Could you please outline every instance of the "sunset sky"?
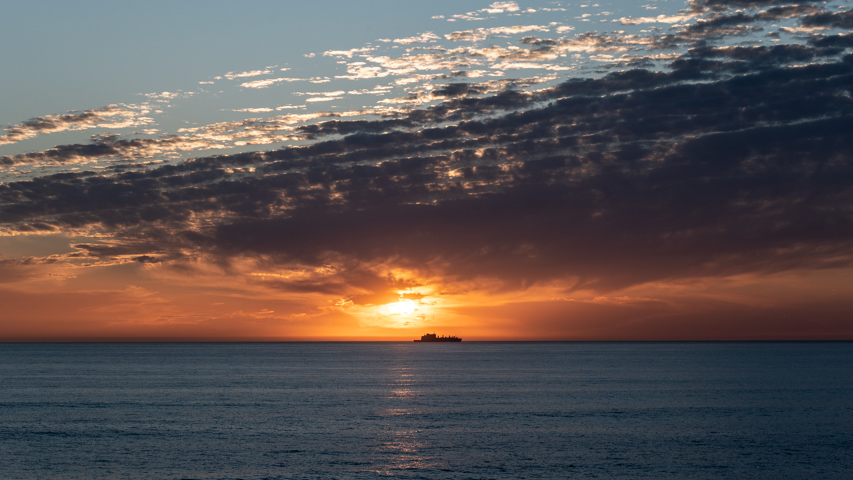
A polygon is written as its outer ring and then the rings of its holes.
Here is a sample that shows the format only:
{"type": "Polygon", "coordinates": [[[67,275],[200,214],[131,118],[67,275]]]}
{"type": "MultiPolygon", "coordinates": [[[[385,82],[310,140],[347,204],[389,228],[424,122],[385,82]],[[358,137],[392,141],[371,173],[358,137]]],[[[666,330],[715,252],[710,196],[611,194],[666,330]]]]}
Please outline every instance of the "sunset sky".
{"type": "Polygon", "coordinates": [[[0,340],[410,340],[430,331],[475,340],[650,340],[853,339],[853,11],[849,0],[817,1],[728,0],[572,2],[384,1],[1,2],[0,37],[0,340]]]}

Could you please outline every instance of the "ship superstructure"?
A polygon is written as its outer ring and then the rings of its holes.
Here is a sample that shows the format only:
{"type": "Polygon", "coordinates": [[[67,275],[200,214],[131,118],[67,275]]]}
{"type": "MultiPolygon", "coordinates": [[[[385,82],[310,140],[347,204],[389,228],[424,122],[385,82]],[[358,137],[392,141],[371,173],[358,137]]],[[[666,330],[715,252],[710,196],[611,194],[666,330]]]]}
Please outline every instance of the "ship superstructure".
{"type": "Polygon", "coordinates": [[[422,335],[421,339],[412,340],[415,342],[462,342],[461,338],[454,336],[439,336],[434,333],[422,335]]]}

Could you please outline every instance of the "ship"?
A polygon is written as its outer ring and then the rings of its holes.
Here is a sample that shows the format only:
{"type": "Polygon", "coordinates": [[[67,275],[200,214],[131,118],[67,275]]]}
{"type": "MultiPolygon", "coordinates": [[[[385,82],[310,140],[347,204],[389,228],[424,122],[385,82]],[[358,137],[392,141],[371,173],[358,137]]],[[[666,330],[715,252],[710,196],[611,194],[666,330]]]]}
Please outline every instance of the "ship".
{"type": "Polygon", "coordinates": [[[438,336],[434,333],[430,334],[429,333],[423,335],[420,340],[416,339],[412,341],[417,342],[461,342],[462,340],[461,338],[454,336],[438,336]]]}

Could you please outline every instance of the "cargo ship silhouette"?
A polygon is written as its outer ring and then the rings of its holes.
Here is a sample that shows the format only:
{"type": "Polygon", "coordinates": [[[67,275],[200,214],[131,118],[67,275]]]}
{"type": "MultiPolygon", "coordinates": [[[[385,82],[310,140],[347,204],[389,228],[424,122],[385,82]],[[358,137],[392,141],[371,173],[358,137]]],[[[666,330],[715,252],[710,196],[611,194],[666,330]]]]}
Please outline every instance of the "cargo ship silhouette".
{"type": "Polygon", "coordinates": [[[414,342],[462,342],[461,338],[454,336],[438,336],[434,333],[430,334],[424,334],[420,340],[415,339],[414,342]]]}

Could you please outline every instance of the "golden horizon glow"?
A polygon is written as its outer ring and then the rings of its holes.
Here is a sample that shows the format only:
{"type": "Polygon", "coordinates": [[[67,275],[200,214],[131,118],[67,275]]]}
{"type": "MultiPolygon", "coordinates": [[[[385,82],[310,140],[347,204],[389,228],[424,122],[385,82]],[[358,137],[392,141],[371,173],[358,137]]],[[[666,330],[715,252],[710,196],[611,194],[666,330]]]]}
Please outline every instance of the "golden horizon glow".
{"type": "Polygon", "coordinates": [[[457,280],[382,264],[369,270],[376,283],[347,287],[339,293],[282,291],[283,282],[332,282],[347,271],[341,263],[328,263],[321,268],[259,269],[258,263],[245,258],[224,268],[203,261],[192,265],[192,269],[178,269],[162,264],[127,263],[76,265],[71,260],[19,266],[17,281],[0,286],[0,300],[5,305],[3,339],[140,339],[363,340],[412,340],[427,332],[459,336],[466,340],[724,340],[853,338],[841,299],[849,294],[853,269],[835,269],[699,278],[682,281],[656,281],[607,292],[573,289],[576,279],[541,282],[521,289],[507,288],[496,279],[457,280]],[[788,318],[813,317],[811,335],[788,318]]]}

